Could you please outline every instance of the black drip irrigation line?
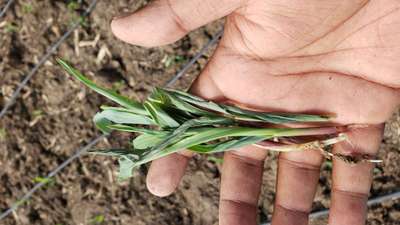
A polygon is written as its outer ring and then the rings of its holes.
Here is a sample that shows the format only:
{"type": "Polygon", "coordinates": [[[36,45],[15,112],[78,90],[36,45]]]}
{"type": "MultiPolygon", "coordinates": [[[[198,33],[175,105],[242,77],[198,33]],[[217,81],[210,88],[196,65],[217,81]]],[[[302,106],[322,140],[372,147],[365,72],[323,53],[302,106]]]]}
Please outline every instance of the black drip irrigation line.
{"type": "Polygon", "coordinates": [[[5,5],[3,9],[1,10],[0,14],[0,18],[2,18],[10,7],[14,1],[15,0],[9,0],[5,5]]]}
{"type": "MultiPolygon", "coordinates": [[[[372,198],[367,202],[368,206],[371,206],[376,205],[382,203],[386,201],[393,201],[399,199],[400,199],[400,191],[396,191],[398,192],[395,192],[384,195],[378,197],[372,198]]],[[[312,219],[322,218],[328,216],[329,214],[329,209],[325,209],[323,210],[314,212],[309,215],[309,218],[312,219]]],[[[271,222],[267,222],[260,225],[271,225],[271,222]]]]}
{"type": "MultiPolygon", "coordinates": [[[[108,134],[104,134],[99,136],[90,142],[85,146],[76,151],[76,152],[65,161],[47,175],[43,180],[47,181],[58,173],[64,168],[70,164],[81,155],[85,153],[96,144],[104,138],[108,138],[108,134]]],[[[169,81],[165,85],[166,88],[174,84],[192,65],[196,63],[198,59],[202,56],[209,47],[216,43],[223,33],[223,29],[217,33],[215,37],[210,40],[182,69],[169,81]]],[[[22,197],[17,201],[9,208],[7,210],[0,214],[0,221],[6,217],[10,214],[14,212],[21,204],[25,202],[37,191],[47,183],[45,182],[38,183],[31,189],[22,197]]]]}
{"type": "MultiPolygon", "coordinates": [[[[19,84],[17,88],[12,95],[0,112],[0,119],[7,113],[8,109],[12,106],[22,90],[27,84],[29,81],[39,69],[48,59],[58,48],[70,35],[74,30],[80,26],[80,20],[78,20],[70,27],[68,31],[49,48],[46,53],[39,61],[23,80],[19,84]]],[[[86,10],[82,15],[82,17],[86,17],[94,8],[97,2],[97,0],[93,0],[89,6],[86,10]]]]}
{"type": "MultiPolygon", "coordinates": [[[[88,150],[104,138],[107,136],[105,135],[101,135],[95,139],[85,146],[80,149],[74,154],[55,169],[48,174],[43,180],[47,181],[53,177],[65,167],[69,164],[74,160],[79,157],[81,153],[85,152],[88,150]]],[[[9,208],[0,215],[0,220],[4,219],[6,217],[17,209],[20,205],[24,203],[37,191],[48,182],[39,182],[22,197],[9,208]]]]}
{"type": "Polygon", "coordinates": [[[221,30],[200,50],[198,54],[197,54],[183,67],[181,71],[176,74],[173,78],[169,80],[165,86],[168,87],[172,85],[173,84],[184,75],[187,71],[206,51],[209,47],[214,45],[219,39],[222,35],[223,34],[223,30],[221,30]]]}

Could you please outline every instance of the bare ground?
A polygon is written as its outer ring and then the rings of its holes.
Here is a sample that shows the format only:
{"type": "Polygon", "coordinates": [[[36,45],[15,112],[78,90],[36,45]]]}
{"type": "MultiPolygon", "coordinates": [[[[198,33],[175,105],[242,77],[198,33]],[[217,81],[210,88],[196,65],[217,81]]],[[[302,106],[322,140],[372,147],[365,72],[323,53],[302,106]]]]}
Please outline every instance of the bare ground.
{"type": "MultiPolygon", "coordinates": [[[[122,93],[131,97],[143,99],[154,86],[162,86],[169,79],[221,28],[222,20],[197,30],[171,46],[147,49],[128,45],[119,41],[110,33],[109,22],[113,16],[127,10],[132,11],[146,4],[144,0],[133,1],[119,0],[112,3],[100,1],[93,12],[76,32],[61,45],[57,54],[45,63],[30,82],[9,112],[0,122],[0,209],[5,210],[42,177],[70,156],[78,148],[99,135],[90,120],[100,105],[107,103],[105,99],[90,91],[66,75],[55,63],[54,57],[66,58],[100,84],[117,89],[122,93]]],[[[51,182],[34,195],[32,199],[23,203],[17,212],[0,222],[2,224],[161,224],[217,224],[217,217],[219,186],[219,166],[203,157],[195,157],[177,192],[166,199],[154,197],[146,190],[145,183],[146,165],[135,172],[135,177],[123,183],[116,182],[116,161],[110,158],[89,156],[85,155],[64,170],[51,182]]],[[[61,36],[90,2],[85,1],[72,7],[67,1],[26,1],[18,0],[10,9],[0,24],[0,73],[3,77],[0,81],[1,92],[0,101],[2,107],[18,84],[45,52],[50,45],[61,36]]],[[[377,196],[397,190],[400,186],[399,154],[400,114],[396,113],[387,125],[385,136],[379,156],[385,161],[375,169],[371,196],[377,196]]],[[[259,204],[260,220],[265,222],[273,208],[276,168],[276,155],[271,153],[265,164],[264,183],[261,200],[259,204]]],[[[369,208],[368,224],[400,224],[400,201],[393,201],[369,208]]],[[[331,177],[329,164],[323,164],[314,210],[328,208],[331,177]]],[[[202,70],[211,53],[211,49],[174,87],[183,89],[187,88],[193,78],[202,70]]],[[[98,146],[103,148],[126,145],[127,136],[115,135],[98,146]]],[[[311,222],[315,224],[326,224],[325,220],[311,222]]]]}

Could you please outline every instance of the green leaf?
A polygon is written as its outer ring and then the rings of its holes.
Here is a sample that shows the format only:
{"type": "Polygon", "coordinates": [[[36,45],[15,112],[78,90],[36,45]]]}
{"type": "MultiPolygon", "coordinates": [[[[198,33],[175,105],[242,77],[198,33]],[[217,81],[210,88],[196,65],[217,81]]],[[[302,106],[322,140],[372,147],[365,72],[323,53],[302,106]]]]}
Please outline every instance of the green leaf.
{"type": "Polygon", "coordinates": [[[100,94],[115,102],[124,107],[128,108],[138,114],[146,115],[146,111],[141,104],[126,97],[118,94],[115,91],[104,88],[97,85],[92,81],[90,80],[79,71],[74,68],[71,66],[66,62],[60,59],[57,59],[57,62],[70,74],[90,88],[100,94]]]}
{"type": "Polygon", "coordinates": [[[301,122],[324,122],[329,121],[329,117],[325,116],[317,115],[299,114],[279,113],[271,113],[259,112],[242,109],[235,107],[226,105],[224,106],[228,113],[233,115],[236,119],[250,121],[254,121],[271,123],[278,124],[286,123],[301,122]]]}
{"type": "Polygon", "coordinates": [[[324,115],[320,115],[302,114],[297,114],[279,113],[273,113],[269,115],[271,116],[269,117],[273,117],[277,119],[287,120],[289,122],[325,122],[329,121],[331,117],[324,115]]]}
{"type": "Polygon", "coordinates": [[[249,136],[251,137],[240,137],[240,138],[217,144],[213,149],[207,152],[208,153],[212,153],[223,152],[229,150],[236,150],[242,147],[244,147],[248,145],[254,144],[264,140],[268,139],[268,137],[253,137],[249,136]]]}
{"type": "MultiPolygon", "coordinates": [[[[167,148],[168,150],[166,151],[174,151],[183,149],[187,148],[204,143],[205,143],[223,138],[227,137],[240,136],[246,136],[246,132],[250,131],[253,129],[243,128],[234,128],[228,127],[230,128],[211,128],[207,130],[203,130],[200,132],[196,134],[186,138],[175,144],[167,148]]],[[[269,134],[265,134],[260,136],[264,137],[264,139],[270,138],[272,136],[269,134]]]]}
{"type": "Polygon", "coordinates": [[[206,100],[197,96],[192,95],[188,93],[176,90],[166,89],[164,89],[164,91],[179,99],[191,104],[192,104],[198,107],[220,113],[227,114],[226,110],[223,108],[218,104],[208,100],[206,100]]]}
{"type": "Polygon", "coordinates": [[[144,104],[144,106],[147,111],[155,122],[155,123],[161,127],[178,127],[179,125],[180,124],[176,121],[161,108],[160,105],[154,102],[148,101],[147,100],[144,104]]]}
{"type": "Polygon", "coordinates": [[[130,149],[92,149],[88,150],[88,153],[100,155],[107,156],[120,157],[120,156],[132,154],[132,150],[130,149]]]}
{"type": "Polygon", "coordinates": [[[95,122],[96,127],[104,133],[107,134],[111,132],[111,128],[110,130],[109,125],[113,124],[110,121],[101,115],[101,113],[96,113],[94,117],[93,118],[94,124],[95,122]]]}
{"type": "MultiPolygon", "coordinates": [[[[197,145],[225,137],[246,135],[244,134],[250,130],[246,129],[239,128],[234,130],[233,132],[228,128],[222,129],[224,128],[199,128],[197,133],[192,131],[193,136],[185,138],[170,146],[165,148],[161,151],[157,148],[155,152],[151,149],[143,149],[141,154],[136,154],[135,159],[131,160],[134,164],[133,167],[136,167],[142,164],[152,161],[156,159],[187,148],[195,151],[199,151],[199,149],[197,145]],[[193,145],[195,147],[192,149],[193,145]]],[[[212,149],[208,149],[207,152],[201,152],[204,153],[221,151],[225,151],[230,148],[234,147],[238,148],[250,143],[254,143],[260,140],[268,139],[272,137],[271,135],[267,136],[263,133],[273,133],[273,131],[268,130],[260,132],[258,137],[250,138],[244,138],[239,141],[231,142],[220,146],[216,145],[216,150],[212,149]]],[[[112,154],[116,154],[115,150],[112,154]]]]}
{"type": "Polygon", "coordinates": [[[168,135],[152,134],[142,134],[134,139],[133,141],[133,145],[135,149],[146,149],[151,148],[154,146],[155,146],[164,140],[164,138],[168,135]]]}
{"type": "Polygon", "coordinates": [[[108,128],[119,131],[129,132],[136,133],[142,133],[158,135],[165,135],[171,132],[166,131],[156,130],[154,130],[146,128],[129,126],[130,125],[116,124],[111,124],[113,125],[109,125],[108,128]]]}
{"type": "Polygon", "coordinates": [[[222,164],[223,162],[223,158],[220,158],[212,156],[208,156],[207,159],[209,161],[213,162],[217,164],[222,164]]]}
{"type": "Polygon", "coordinates": [[[108,108],[99,113],[98,114],[98,118],[102,117],[114,123],[127,124],[149,125],[153,125],[154,123],[150,118],[144,115],[140,115],[132,113],[133,112],[127,112],[123,110],[119,110],[118,108],[108,108]]]}
{"type": "Polygon", "coordinates": [[[203,116],[206,115],[211,115],[215,116],[216,114],[209,111],[204,110],[198,107],[193,106],[193,105],[186,102],[179,98],[178,98],[173,94],[160,88],[155,88],[154,92],[153,93],[148,100],[153,101],[162,102],[163,104],[167,104],[180,110],[197,115],[203,116]]]}
{"type": "Polygon", "coordinates": [[[157,158],[159,158],[168,154],[160,154],[153,158],[144,156],[144,153],[150,149],[142,149],[144,150],[138,149],[109,149],[107,150],[90,150],[89,153],[100,155],[119,157],[119,166],[118,181],[122,181],[132,176],[133,169],[143,164],[151,161],[157,158]]]}
{"type": "MultiPolygon", "coordinates": [[[[153,152],[152,143],[149,139],[155,138],[150,136],[155,134],[149,134],[148,139],[140,143],[139,147],[144,149],[139,149],[123,150],[119,149],[96,151],[92,151],[90,152],[104,155],[119,156],[121,163],[120,174],[121,180],[131,176],[133,168],[156,159],[186,148],[201,153],[212,153],[224,151],[242,147],[251,144],[267,139],[284,136],[294,136],[313,129],[275,128],[262,128],[240,127],[224,127],[220,128],[214,127],[201,127],[199,128],[191,128],[185,131],[182,139],[176,140],[177,142],[162,149],[156,148],[153,152]],[[229,140],[221,141],[222,138],[232,138],[229,140]],[[214,144],[207,144],[212,141],[219,141],[214,144]],[[144,148],[148,146],[150,148],[144,148]]],[[[158,140],[169,140],[166,138],[161,138],[158,140]]]]}
{"type": "Polygon", "coordinates": [[[122,181],[132,177],[133,173],[132,173],[135,166],[135,162],[130,159],[126,156],[121,156],[118,161],[119,162],[119,166],[118,181],[122,181]]]}
{"type": "Polygon", "coordinates": [[[150,157],[154,155],[156,155],[161,151],[163,151],[166,147],[170,145],[178,142],[184,138],[188,136],[189,135],[185,132],[191,128],[211,125],[224,124],[229,124],[233,121],[232,120],[224,118],[216,117],[215,118],[211,117],[201,117],[201,118],[189,120],[184,123],[173,131],[170,135],[164,137],[164,139],[156,145],[154,145],[151,149],[146,155],[146,157],[150,157]]]}
{"type": "Polygon", "coordinates": [[[91,224],[100,224],[104,222],[105,218],[105,216],[103,215],[96,215],[96,216],[92,218],[89,222],[91,224]]]}
{"type": "Polygon", "coordinates": [[[140,162],[143,151],[139,150],[128,149],[113,149],[101,150],[91,149],[91,150],[87,152],[90,153],[99,155],[110,156],[119,157],[119,166],[118,181],[122,181],[132,176],[132,172],[135,167],[141,165],[136,162],[140,162]]]}
{"type": "Polygon", "coordinates": [[[235,150],[242,147],[253,144],[257,143],[266,139],[269,139],[266,137],[238,137],[240,138],[231,139],[224,141],[222,141],[217,143],[209,144],[205,143],[189,147],[188,149],[198,153],[208,154],[227,151],[230,150],[235,150]]]}
{"type": "MultiPolygon", "coordinates": [[[[278,113],[271,113],[259,112],[242,109],[235,107],[222,104],[218,104],[201,98],[197,96],[192,95],[188,93],[175,90],[166,89],[164,91],[172,99],[174,97],[183,101],[191,104],[198,107],[197,109],[205,109],[221,113],[225,116],[237,119],[238,120],[273,123],[277,124],[299,122],[322,122],[329,121],[329,117],[325,116],[317,115],[300,114],[278,113]]],[[[180,107],[180,109],[185,110],[184,107],[180,107]]],[[[193,111],[195,109],[190,109],[193,111]]],[[[186,108],[189,109],[189,107],[186,108]]]]}
{"type": "Polygon", "coordinates": [[[204,128],[194,129],[185,133],[185,135],[191,135],[193,136],[185,137],[176,143],[161,150],[156,147],[156,150],[148,149],[129,151],[117,150],[97,152],[103,154],[117,156],[130,156],[133,165],[131,166],[135,167],[172,153],[186,148],[201,153],[211,153],[229,150],[234,148],[238,148],[280,135],[293,135],[297,132],[294,132],[290,129],[271,129],[263,128],[259,129],[255,128],[240,128],[242,127],[234,128],[204,128]],[[240,137],[237,139],[230,140],[216,144],[203,144],[208,142],[227,137],[240,137]],[[249,135],[255,135],[255,137],[246,137],[249,135]]]}
{"type": "Polygon", "coordinates": [[[49,177],[51,178],[37,176],[37,178],[36,176],[33,180],[33,182],[38,183],[50,184],[54,184],[55,182],[54,178],[49,177]]]}
{"type": "MultiPolygon", "coordinates": [[[[243,143],[249,143],[255,140],[259,141],[269,139],[275,137],[286,137],[299,136],[313,130],[312,128],[263,128],[241,127],[216,127],[212,128],[200,128],[198,129],[196,128],[188,130],[188,132],[193,132],[194,134],[182,140],[171,146],[167,147],[165,151],[174,151],[189,148],[193,146],[217,140],[222,138],[235,137],[254,137],[254,139],[250,139],[252,138],[241,140],[244,142],[238,142],[241,144],[234,145],[235,147],[239,146],[243,143]]],[[[229,146],[230,148],[233,146],[229,146]]]]}

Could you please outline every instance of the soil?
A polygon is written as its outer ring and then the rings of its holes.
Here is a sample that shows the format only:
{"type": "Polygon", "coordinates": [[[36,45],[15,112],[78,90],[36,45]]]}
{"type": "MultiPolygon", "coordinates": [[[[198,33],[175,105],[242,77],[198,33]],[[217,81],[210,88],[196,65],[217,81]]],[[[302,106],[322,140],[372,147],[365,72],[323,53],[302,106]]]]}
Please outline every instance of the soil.
{"type": "MultiPolygon", "coordinates": [[[[23,90],[22,94],[0,123],[0,211],[4,210],[32,187],[38,180],[65,160],[79,148],[100,134],[90,120],[101,104],[107,104],[107,100],[87,89],[64,73],[55,62],[56,56],[67,59],[97,82],[105,86],[111,87],[130,97],[143,99],[154,86],[162,86],[221,28],[223,21],[218,21],[193,32],[173,45],[148,49],[121,43],[110,33],[109,24],[112,17],[124,12],[136,10],[146,4],[145,0],[119,0],[112,3],[108,1],[99,1],[94,11],[71,36],[60,47],[57,53],[46,62],[23,90]]],[[[166,198],[153,197],[145,188],[146,165],[135,172],[135,177],[122,183],[116,181],[116,159],[84,155],[66,168],[28,201],[24,202],[18,210],[0,223],[5,224],[64,224],[191,224],[195,225],[217,224],[219,185],[219,165],[198,155],[191,162],[187,174],[176,193],[166,198]]],[[[76,1],[75,6],[68,1],[28,1],[16,0],[0,23],[0,85],[1,89],[0,104],[2,108],[18,84],[52,44],[66,31],[68,27],[88,5],[89,1],[76,1]]],[[[400,172],[398,165],[400,158],[400,113],[396,113],[388,123],[379,157],[385,161],[375,169],[371,197],[395,191],[400,187],[400,172]]],[[[273,207],[276,167],[276,154],[271,153],[265,164],[264,183],[261,199],[259,203],[260,221],[266,221],[271,214],[273,207]]],[[[367,224],[400,224],[400,200],[370,207],[367,224]]],[[[331,180],[330,166],[327,162],[323,167],[314,209],[318,210],[329,206],[329,196],[331,180]]],[[[185,89],[204,66],[212,52],[211,48],[174,87],[185,89]]],[[[126,145],[127,136],[115,135],[99,143],[98,149],[126,145]]],[[[311,224],[327,224],[324,220],[314,220],[311,224]]]]}

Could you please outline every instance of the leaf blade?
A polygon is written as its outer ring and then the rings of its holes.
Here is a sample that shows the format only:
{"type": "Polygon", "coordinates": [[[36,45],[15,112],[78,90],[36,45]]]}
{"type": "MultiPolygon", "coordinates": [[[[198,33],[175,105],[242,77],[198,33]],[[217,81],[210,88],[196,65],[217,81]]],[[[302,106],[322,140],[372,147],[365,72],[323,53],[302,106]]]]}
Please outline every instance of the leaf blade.
{"type": "Polygon", "coordinates": [[[122,106],[130,109],[135,111],[136,113],[145,115],[146,111],[141,104],[126,97],[118,94],[116,92],[99,86],[89,79],[79,71],[78,70],[74,68],[65,61],[61,59],[57,59],[57,61],[64,69],[66,71],[71,75],[80,81],[88,87],[94,91],[100,94],[117,103],[122,106]]]}
{"type": "Polygon", "coordinates": [[[148,117],[144,115],[136,114],[130,112],[118,110],[118,108],[108,108],[99,113],[98,114],[99,117],[103,117],[108,120],[114,123],[121,124],[128,124],[147,125],[154,125],[154,122],[148,117]]]}
{"type": "Polygon", "coordinates": [[[159,105],[159,104],[149,101],[146,101],[143,105],[145,106],[144,107],[150,115],[154,122],[161,127],[178,127],[179,125],[180,124],[176,121],[162,109],[159,105]]]}

